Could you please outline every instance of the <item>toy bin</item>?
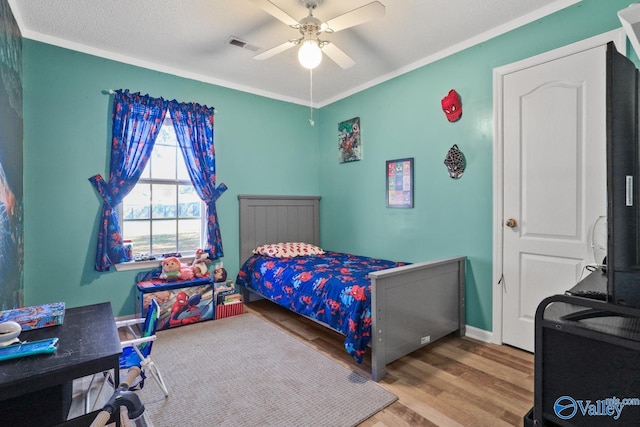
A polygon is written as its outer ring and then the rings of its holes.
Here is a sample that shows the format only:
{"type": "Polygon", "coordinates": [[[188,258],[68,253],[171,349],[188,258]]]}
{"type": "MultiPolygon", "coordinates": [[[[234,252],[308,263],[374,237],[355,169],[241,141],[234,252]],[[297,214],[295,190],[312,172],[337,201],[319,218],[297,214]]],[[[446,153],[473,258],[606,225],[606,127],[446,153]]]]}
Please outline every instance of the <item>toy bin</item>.
{"type": "Polygon", "coordinates": [[[211,278],[201,278],[188,281],[164,282],[158,279],[137,282],[136,303],[136,317],[143,317],[152,298],[156,300],[160,307],[157,330],[162,330],[194,323],[202,321],[215,319],[215,307],[213,301],[213,284],[211,278]]]}

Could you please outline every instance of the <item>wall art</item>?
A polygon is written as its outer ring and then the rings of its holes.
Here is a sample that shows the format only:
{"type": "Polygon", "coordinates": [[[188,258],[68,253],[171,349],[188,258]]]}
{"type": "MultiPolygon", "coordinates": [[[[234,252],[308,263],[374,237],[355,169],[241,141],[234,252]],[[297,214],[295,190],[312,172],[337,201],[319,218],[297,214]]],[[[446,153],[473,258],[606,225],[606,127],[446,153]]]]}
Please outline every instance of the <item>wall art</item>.
{"type": "Polygon", "coordinates": [[[453,179],[458,179],[462,177],[464,173],[466,167],[466,163],[464,155],[455,143],[450,149],[447,154],[444,161],[445,166],[446,166],[450,176],[453,179]]]}
{"type": "Polygon", "coordinates": [[[23,163],[23,130],[22,39],[18,25],[6,0],[0,0],[0,50],[2,57],[0,64],[0,310],[13,309],[24,306],[24,266],[23,163]]]}
{"type": "Polygon", "coordinates": [[[458,93],[452,88],[447,95],[441,101],[441,105],[444,112],[447,118],[451,122],[455,122],[459,120],[462,114],[462,105],[460,97],[458,93]]]}
{"type": "Polygon", "coordinates": [[[339,162],[342,163],[356,161],[362,159],[362,146],[361,135],[360,118],[358,117],[338,123],[338,136],[339,162]]]}
{"type": "Polygon", "coordinates": [[[414,208],[414,182],[413,178],[414,166],[414,158],[405,158],[386,161],[386,206],[394,208],[414,208]]]}

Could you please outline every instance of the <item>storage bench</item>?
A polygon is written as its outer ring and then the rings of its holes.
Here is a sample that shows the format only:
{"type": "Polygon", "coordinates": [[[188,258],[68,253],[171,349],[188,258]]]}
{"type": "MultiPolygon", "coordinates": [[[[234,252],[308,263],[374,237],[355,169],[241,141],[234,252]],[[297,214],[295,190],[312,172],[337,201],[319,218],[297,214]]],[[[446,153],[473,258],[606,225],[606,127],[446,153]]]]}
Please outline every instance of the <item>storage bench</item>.
{"type": "Polygon", "coordinates": [[[208,277],[185,281],[165,282],[158,279],[154,279],[137,282],[136,303],[136,317],[143,317],[152,298],[156,300],[160,307],[157,331],[207,320],[215,320],[215,306],[213,302],[213,285],[212,278],[208,277]]]}

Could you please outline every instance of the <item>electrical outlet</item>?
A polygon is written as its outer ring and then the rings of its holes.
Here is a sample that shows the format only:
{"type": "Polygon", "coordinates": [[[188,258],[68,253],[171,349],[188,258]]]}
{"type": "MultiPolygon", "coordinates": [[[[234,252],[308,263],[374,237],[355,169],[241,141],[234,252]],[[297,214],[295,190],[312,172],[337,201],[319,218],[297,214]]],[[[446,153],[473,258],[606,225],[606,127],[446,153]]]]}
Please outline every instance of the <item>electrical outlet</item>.
{"type": "Polygon", "coordinates": [[[421,337],[420,341],[422,346],[423,345],[429,343],[431,341],[430,336],[424,336],[426,337],[421,337]]]}

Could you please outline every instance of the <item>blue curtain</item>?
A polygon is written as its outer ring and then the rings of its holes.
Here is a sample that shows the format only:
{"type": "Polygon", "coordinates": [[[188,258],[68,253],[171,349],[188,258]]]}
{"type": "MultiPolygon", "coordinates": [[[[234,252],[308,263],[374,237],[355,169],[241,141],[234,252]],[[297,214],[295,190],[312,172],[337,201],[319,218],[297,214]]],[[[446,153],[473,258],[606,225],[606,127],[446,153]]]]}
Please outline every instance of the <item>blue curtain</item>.
{"type": "Polygon", "coordinates": [[[216,187],[215,153],[213,132],[214,122],[214,109],[206,106],[202,106],[196,103],[180,103],[172,101],[167,105],[172,117],[175,131],[179,145],[183,154],[188,172],[195,189],[198,195],[206,205],[207,225],[207,245],[204,249],[208,251],[211,259],[217,259],[223,257],[223,248],[216,207],[216,200],[228,189],[224,183],[216,187]]]}
{"type": "Polygon", "coordinates": [[[130,94],[128,90],[117,90],[114,97],[110,172],[108,183],[100,174],[89,178],[103,200],[102,218],[99,229],[95,269],[99,271],[108,271],[111,265],[130,260],[125,253],[116,207],[136,184],[146,165],[167,111],[167,102],[161,98],[155,99],[146,95],[142,96],[138,93],[130,94]]]}

